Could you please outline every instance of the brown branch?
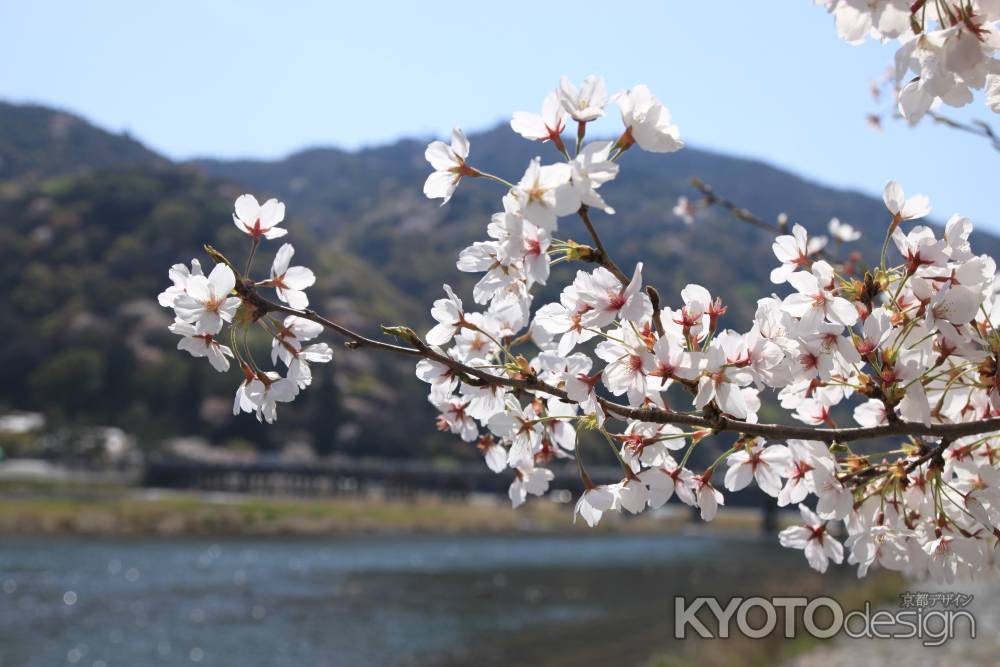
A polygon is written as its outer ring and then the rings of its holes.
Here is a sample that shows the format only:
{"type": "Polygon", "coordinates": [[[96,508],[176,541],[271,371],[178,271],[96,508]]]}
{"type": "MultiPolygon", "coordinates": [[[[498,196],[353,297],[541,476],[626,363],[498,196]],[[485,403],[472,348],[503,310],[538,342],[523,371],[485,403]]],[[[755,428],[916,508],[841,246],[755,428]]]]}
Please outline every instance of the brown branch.
{"type": "Polygon", "coordinates": [[[621,270],[608,253],[589,216],[589,209],[585,204],[578,209],[578,214],[586,227],[593,241],[595,246],[593,254],[595,255],[594,260],[610,271],[624,285],[629,284],[629,279],[621,270]]]}
{"type": "Polygon", "coordinates": [[[652,319],[655,330],[660,337],[666,335],[661,315],[661,303],[658,291],[651,285],[646,285],[645,290],[651,302],[653,310],[653,315],[652,319]]]}
{"type": "MultiPolygon", "coordinates": [[[[758,217],[745,208],[717,195],[712,187],[697,178],[691,178],[691,185],[703,194],[703,202],[705,206],[717,205],[729,211],[736,218],[753,226],[766,230],[775,235],[786,235],[790,233],[787,222],[782,215],[781,223],[770,223],[758,217]]],[[[839,261],[833,255],[821,249],[814,255],[835,263],[839,261]]]]}
{"type": "Polygon", "coordinates": [[[950,445],[953,439],[947,437],[943,437],[939,443],[938,446],[926,452],[915,460],[910,462],[906,467],[906,472],[910,473],[926,461],[941,457],[950,445]]]}
{"type": "Polygon", "coordinates": [[[730,201],[717,195],[712,187],[697,178],[691,178],[691,185],[703,195],[706,206],[717,205],[731,212],[736,218],[753,226],[764,229],[779,235],[789,233],[782,226],[775,223],[770,223],[752,214],[748,209],[741,207],[730,201]]]}
{"type": "MultiPolygon", "coordinates": [[[[589,216],[589,208],[584,204],[577,212],[586,227],[594,243],[595,248],[588,248],[590,251],[586,257],[586,261],[596,262],[603,266],[613,273],[623,286],[627,286],[631,281],[609,255],[589,216]]],[[[661,317],[661,304],[658,291],[652,285],[647,285],[644,290],[649,297],[653,308],[653,325],[660,336],[665,335],[661,317]]]]}
{"type": "Polygon", "coordinates": [[[979,120],[974,120],[969,123],[964,123],[938,113],[932,111],[927,113],[935,122],[957,130],[971,134],[988,140],[994,150],[1000,151],[1000,139],[988,124],[979,120]]]}
{"type": "MultiPolygon", "coordinates": [[[[716,432],[731,432],[764,437],[772,440],[801,439],[829,442],[843,442],[892,436],[926,436],[950,439],[1000,430],[1000,418],[958,423],[926,425],[914,422],[898,421],[877,427],[834,428],[819,428],[804,426],[752,423],[722,416],[713,418],[664,410],[654,406],[632,407],[598,397],[599,402],[606,411],[617,416],[647,422],[691,426],[716,432]]],[[[461,376],[474,378],[483,384],[525,390],[540,391],[570,403],[575,403],[563,390],[548,384],[533,376],[526,376],[520,373],[513,377],[498,376],[460,362],[432,348],[420,339],[412,329],[405,327],[386,328],[387,331],[406,338],[413,347],[404,347],[367,338],[309,310],[299,310],[268,300],[256,293],[253,286],[240,280],[237,284],[237,293],[256,311],[258,319],[270,312],[279,312],[308,319],[347,338],[351,347],[368,347],[406,355],[426,358],[446,366],[461,376]]]]}
{"type": "Polygon", "coordinates": [[[414,348],[409,348],[371,339],[356,333],[347,328],[319,315],[311,310],[300,310],[267,300],[259,295],[252,285],[238,278],[235,290],[240,297],[255,310],[255,320],[271,312],[278,312],[299,317],[316,323],[347,338],[349,347],[354,348],[368,347],[413,356],[425,356],[421,350],[414,348]]]}
{"type": "Polygon", "coordinates": [[[664,411],[658,408],[637,408],[605,403],[602,398],[602,404],[608,411],[642,421],[672,424],[681,424],[711,429],[716,432],[732,431],[777,440],[792,438],[830,442],[845,442],[891,436],[920,436],[954,438],[1000,430],[1000,418],[995,418],[970,422],[925,425],[917,422],[898,421],[893,423],[874,427],[821,428],[803,426],[753,423],[722,417],[712,420],[697,416],[664,411]]]}

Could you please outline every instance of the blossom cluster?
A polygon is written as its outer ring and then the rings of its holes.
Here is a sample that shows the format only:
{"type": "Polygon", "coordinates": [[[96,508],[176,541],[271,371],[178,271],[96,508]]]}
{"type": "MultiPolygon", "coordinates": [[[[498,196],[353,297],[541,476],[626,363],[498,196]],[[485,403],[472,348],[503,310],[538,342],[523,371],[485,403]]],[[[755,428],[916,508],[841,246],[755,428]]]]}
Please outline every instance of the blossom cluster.
{"type": "Polygon", "coordinates": [[[956,108],[971,103],[974,90],[986,90],[986,103],[994,112],[1000,112],[1000,60],[994,57],[1000,46],[1000,32],[997,27],[1000,16],[1000,2],[988,0],[814,0],[833,14],[839,36],[853,44],[860,44],[870,37],[885,42],[896,39],[900,45],[895,54],[894,77],[899,87],[897,101],[900,114],[911,123],[916,123],[936,104],[942,103],[956,108]]]}
{"type": "MultiPolygon", "coordinates": [[[[236,359],[243,374],[234,399],[233,414],[254,413],[258,419],[271,424],[276,418],[277,404],[290,402],[313,381],[310,364],[331,362],[332,350],[327,343],[304,344],[322,334],[323,326],[297,315],[289,315],[282,320],[255,311],[238,296],[237,283],[248,288],[271,288],[280,301],[297,310],[306,308],[309,302],[305,290],[316,282],[314,273],[306,267],[290,265],[295,252],[292,244],[284,243],[275,254],[268,277],[255,282],[246,275],[238,276],[229,263],[219,262],[206,277],[199,261],[193,258],[190,265],[176,264],[168,271],[171,284],[157,297],[160,305],[173,309],[175,319],[168,329],[180,337],[177,348],[197,357],[205,357],[216,371],[224,372],[230,369],[230,359],[236,359]],[[285,368],[284,376],[276,370],[265,371],[258,366],[247,344],[247,329],[257,323],[272,339],[271,362],[277,369],[279,360],[285,368]],[[229,345],[224,344],[228,337],[220,332],[227,325],[229,345]]],[[[262,240],[271,240],[286,236],[287,230],[280,226],[285,216],[285,205],[273,198],[261,205],[251,194],[244,194],[235,201],[233,223],[251,239],[251,253],[244,274],[249,274],[254,256],[262,240]]]]}
{"type": "MultiPolygon", "coordinates": [[[[591,216],[616,214],[602,187],[620,176],[622,157],[633,148],[667,154],[684,146],[667,108],[642,84],[611,96],[603,79],[592,75],[578,85],[564,77],[542,103],[541,113],[516,112],[510,127],[526,140],[552,144],[555,160],[531,159],[518,179],[508,180],[473,166],[469,139],[456,127],[449,142],[434,141],[424,153],[433,170],[423,186],[426,196],[447,202],[466,179],[501,184],[498,210],[485,225],[485,237],[459,252],[457,270],[479,276],[469,299],[447,286],[430,311],[435,324],[423,337],[402,326],[386,330],[410,342],[409,349],[364,338],[309,311],[306,291],[316,280],[310,269],[292,265],[294,249],[287,243],[277,248],[268,277],[249,277],[261,242],[283,237],[284,204],[272,199],[261,205],[249,194],[236,199],[233,221],[249,238],[249,257],[241,273],[228,258],[210,248],[216,266],[206,276],[197,260],[173,266],[160,304],[173,310],[178,347],[226,372],[235,358],[242,373],[232,408],[274,422],[277,403],[290,402],[312,382],[311,364],[330,362],[333,353],[326,343],[309,343],[328,327],[358,344],[419,356],[415,374],[427,384],[440,428],[476,445],[490,470],[512,476],[508,494],[514,508],[548,491],[558,461],[574,459],[584,486],[574,514],[593,527],[607,514],[661,509],[673,496],[711,522],[729,494],[754,486],[782,507],[799,506],[803,523],[781,531],[781,544],[803,550],[818,571],[847,559],[862,575],[873,566],[948,579],[996,570],[1000,519],[1000,443],[993,418],[1000,413],[998,291],[995,261],[970,248],[971,221],[956,214],[940,233],[918,222],[932,211],[926,195],[907,196],[895,181],[885,185],[886,229],[878,262],[863,270],[859,253],[838,260],[841,245],[859,240],[860,231],[834,218],[827,227],[834,243],[782,218],[773,245],[775,294],[758,300],[753,320],[741,329],[726,328],[727,305],[701,285],[691,283],[668,299],[647,283],[642,262],[623,270],[608,253],[591,216]],[[598,484],[589,477],[583,449],[604,440],[622,467],[619,482],[598,484]],[[581,265],[552,303],[535,304],[535,291],[551,281],[553,264],[581,265]],[[274,370],[261,370],[246,342],[251,325],[270,335],[274,370]],[[623,126],[612,140],[588,140],[589,125],[609,113],[616,106],[623,126]],[[797,427],[758,423],[764,400],[782,408],[797,427]],[[567,237],[583,231],[590,237],[586,245],[567,237]],[[840,428],[834,420],[854,419],[855,428],[840,428]]],[[[673,211],[691,224],[702,205],[684,199],[673,211]]]]}
{"type": "MultiPolygon", "coordinates": [[[[434,141],[426,151],[433,169],[424,193],[447,201],[464,178],[486,178],[504,184],[501,207],[486,227],[487,238],[460,251],[457,269],[481,275],[469,303],[448,287],[430,312],[437,324],[424,337],[437,356],[419,361],[416,375],[430,385],[429,400],[439,411],[439,427],[477,445],[492,471],[514,471],[509,495],[514,507],[549,490],[553,461],[576,458],[585,488],[574,513],[593,526],[608,512],[636,513],[661,507],[674,496],[711,521],[728,493],[755,485],[780,506],[800,506],[803,524],[781,531],[781,544],[804,550],[810,564],[820,571],[844,558],[844,545],[862,575],[875,563],[891,569],[946,578],[993,569],[1000,516],[1000,491],[996,484],[1000,443],[992,432],[951,440],[913,435],[883,451],[857,450],[835,438],[768,440],[746,432],[710,464],[696,469],[690,454],[714,432],[673,416],[736,420],[752,431],[766,391],[796,420],[812,427],[835,427],[834,414],[851,415],[859,426],[956,424],[984,420],[1000,412],[1000,386],[996,371],[996,263],[988,256],[975,256],[969,244],[970,220],[954,215],[939,239],[933,228],[914,223],[931,212],[927,196],[907,197],[896,182],[885,185],[886,237],[880,264],[861,274],[856,262],[837,262],[825,237],[812,237],[798,224],[774,240],[772,282],[786,294],[759,299],[753,323],[744,332],[722,327],[726,306],[701,285],[688,284],[671,304],[656,308],[645,287],[642,263],[623,273],[602,250],[559,238],[561,219],[575,213],[600,247],[591,212],[614,213],[598,189],[619,175],[620,157],[633,146],[663,153],[683,147],[668,110],[643,85],[610,97],[602,80],[591,76],[578,88],[565,79],[543,102],[541,114],[516,112],[510,127],[527,140],[552,143],[560,159],[548,165],[532,159],[520,180],[509,181],[469,166],[470,142],[456,129],[450,146],[434,141]],[[579,434],[592,430],[609,443],[622,466],[622,479],[614,484],[594,484],[587,475],[579,434]],[[600,265],[577,271],[556,302],[533,307],[533,288],[547,283],[551,264],[577,260],[600,265]],[[616,140],[584,142],[587,125],[615,103],[625,126],[616,140]],[[687,411],[665,397],[672,386],[688,396],[687,411]],[[570,151],[563,130],[576,124],[576,149],[570,151]],[[892,249],[903,259],[893,267],[886,263],[892,249]]],[[[861,232],[834,218],[829,233],[839,244],[858,240],[861,232]]],[[[674,213],[693,215],[695,207],[682,200],[674,213]]]]}

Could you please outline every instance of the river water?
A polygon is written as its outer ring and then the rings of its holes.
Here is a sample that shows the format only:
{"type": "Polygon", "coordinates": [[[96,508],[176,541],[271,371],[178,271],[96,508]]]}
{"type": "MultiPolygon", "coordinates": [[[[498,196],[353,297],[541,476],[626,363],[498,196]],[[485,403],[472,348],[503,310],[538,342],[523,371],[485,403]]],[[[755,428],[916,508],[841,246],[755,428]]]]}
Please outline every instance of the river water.
{"type": "Polygon", "coordinates": [[[669,646],[674,594],[728,594],[811,577],[800,554],[779,549],[775,539],[589,534],[582,536],[411,536],[304,539],[277,537],[221,540],[119,540],[80,538],[3,538],[0,542],[0,667],[27,667],[75,664],[96,667],[160,665],[232,665],[242,667],[361,667],[417,665],[544,665],[641,664],[651,650],[669,646]]]}

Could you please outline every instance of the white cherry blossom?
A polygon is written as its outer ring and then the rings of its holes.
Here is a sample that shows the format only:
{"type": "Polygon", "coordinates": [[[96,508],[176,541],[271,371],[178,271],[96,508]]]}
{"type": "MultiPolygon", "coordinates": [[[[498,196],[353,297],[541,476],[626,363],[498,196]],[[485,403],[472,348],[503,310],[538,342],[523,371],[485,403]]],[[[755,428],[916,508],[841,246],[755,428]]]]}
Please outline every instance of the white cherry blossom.
{"type": "Polygon", "coordinates": [[[828,230],[831,237],[841,242],[850,242],[855,241],[861,238],[861,232],[849,224],[841,222],[838,218],[834,217],[830,221],[828,225],[828,230]]]}
{"type": "Polygon", "coordinates": [[[631,89],[617,95],[615,101],[621,112],[622,121],[626,128],[624,139],[619,139],[619,146],[626,147],[633,142],[644,150],[652,152],[674,152],[685,146],[680,138],[678,127],[672,123],[670,112],[666,108],[650,91],[645,85],[637,85],[631,89]]]}
{"type": "Polygon", "coordinates": [[[574,522],[577,517],[582,517],[587,524],[592,527],[597,525],[604,512],[610,511],[615,505],[616,499],[615,494],[606,486],[597,486],[587,490],[582,494],[575,507],[574,516],[574,522]]]}
{"type": "Polygon", "coordinates": [[[592,75],[587,77],[578,89],[566,76],[561,77],[558,92],[559,100],[564,110],[576,121],[582,123],[594,121],[604,115],[604,108],[609,100],[606,84],[602,77],[592,75]]]}
{"type": "Polygon", "coordinates": [[[764,446],[760,442],[755,441],[748,446],[733,453],[727,459],[728,469],[725,476],[725,488],[730,491],[738,491],[750,485],[751,481],[755,481],[761,490],[773,497],[777,498],[782,488],[781,478],[791,463],[791,455],[787,447],[781,445],[764,446]]]}
{"type": "Polygon", "coordinates": [[[535,158],[529,165],[521,179],[516,185],[515,191],[520,203],[523,217],[527,220],[547,231],[556,231],[558,217],[569,215],[576,212],[580,207],[581,201],[580,194],[571,182],[573,171],[570,165],[563,163],[542,166],[539,158],[535,158]]]}
{"type": "Polygon", "coordinates": [[[250,235],[255,241],[263,237],[270,240],[278,238],[287,234],[287,230],[278,226],[285,218],[285,205],[276,199],[269,199],[263,205],[259,204],[256,198],[250,194],[243,194],[235,202],[233,220],[234,224],[243,232],[250,235]]]}
{"type": "Polygon", "coordinates": [[[426,197],[433,199],[442,198],[442,206],[448,202],[455,191],[463,176],[478,173],[466,164],[469,155],[470,145],[468,140],[460,128],[454,127],[450,146],[441,141],[434,141],[427,146],[425,153],[425,158],[435,170],[425,181],[423,191],[426,197]]]}
{"type": "Polygon", "coordinates": [[[291,244],[285,243],[279,249],[272,264],[271,273],[268,285],[274,288],[279,299],[293,308],[302,310],[308,307],[309,301],[304,290],[315,283],[315,274],[305,266],[289,266],[295,250],[291,244]]]}
{"type": "Polygon", "coordinates": [[[208,276],[193,275],[187,280],[184,293],[175,298],[173,305],[177,318],[185,322],[196,324],[197,333],[216,335],[224,322],[231,322],[241,302],[239,298],[230,295],[236,285],[236,277],[232,270],[224,264],[217,264],[208,276]]]}
{"type": "Polygon", "coordinates": [[[519,111],[514,113],[510,125],[512,129],[526,139],[545,142],[550,140],[561,150],[565,150],[561,136],[565,128],[565,117],[566,113],[562,106],[557,92],[552,92],[543,102],[541,114],[519,111]]]}
{"type": "Polygon", "coordinates": [[[890,213],[901,220],[911,220],[925,217],[931,213],[931,205],[928,197],[921,194],[906,198],[902,186],[891,180],[886,183],[883,193],[883,200],[890,213]]]}
{"type": "Polygon", "coordinates": [[[171,332],[181,336],[176,349],[186,351],[194,357],[199,358],[203,357],[207,358],[214,369],[220,372],[228,372],[230,364],[227,357],[233,358],[233,352],[229,347],[219,343],[212,334],[200,333],[194,325],[177,319],[169,328],[171,332]]]}
{"type": "Polygon", "coordinates": [[[804,550],[807,561],[812,568],[820,572],[825,572],[831,559],[836,565],[843,562],[843,546],[829,534],[826,523],[804,505],[799,505],[803,525],[795,526],[784,529],[780,534],[780,542],[784,547],[804,550]]]}

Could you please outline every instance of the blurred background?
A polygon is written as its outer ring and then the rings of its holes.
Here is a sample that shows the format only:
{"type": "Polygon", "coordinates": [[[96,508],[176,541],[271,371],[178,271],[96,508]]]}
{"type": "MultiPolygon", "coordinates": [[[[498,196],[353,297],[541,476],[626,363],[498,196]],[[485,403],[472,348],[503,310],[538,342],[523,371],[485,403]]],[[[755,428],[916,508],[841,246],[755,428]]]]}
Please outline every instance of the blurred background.
{"type": "MultiPolygon", "coordinates": [[[[574,475],[558,469],[553,496],[512,512],[505,496],[509,478],[488,473],[476,448],[438,430],[411,362],[337,347],[334,362],[317,369],[314,384],[270,426],[230,414],[237,379],[176,351],[168,313],[155,302],[170,265],[202,256],[206,241],[238,257],[246,241],[230,222],[231,203],[242,192],[284,200],[297,259],[317,272],[311,305],[332,319],[376,337],[379,324],[408,324],[423,332],[444,281],[468,296],[475,278],[454,270],[456,251],[481,238],[500,193],[485,183],[465,183],[445,208],[423,198],[424,146],[459,123],[470,135],[474,165],[515,180],[531,158],[552,149],[520,139],[506,125],[513,110],[536,111],[561,76],[604,75],[612,91],[646,82],[671,110],[689,147],[669,156],[629,152],[620,178],[601,190],[618,214],[599,221],[605,244],[623,267],[644,260],[647,278],[672,305],[684,284],[697,281],[726,301],[731,323],[751,318],[757,298],[770,293],[771,237],[716,210],[703,211],[691,227],[670,212],[695,176],[767,221],[783,213],[816,234],[835,216],[863,231],[859,250],[879,246],[887,220],[878,193],[890,177],[932,198],[937,223],[960,211],[977,223],[975,248],[997,256],[995,152],[988,142],[928,122],[914,130],[891,118],[891,100],[870,95],[892,57],[892,47],[845,45],[824,10],[805,0],[795,3],[632,3],[627,10],[606,3],[473,5],[457,3],[226,3],[0,3],[0,244],[7,252],[0,269],[0,665],[404,665],[777,664],[818,650],[807,642],[672,642],[673,595],[833,593],[846,601],[891,600],[905,584],[883,574],[858,583],[849,567],[823,577],[810,572],[800,554],[779,550],[773,528],[787,519],[764,511],[762,498],[745,493],[710,526],[698,525],[681,506],[632,521],[610,517],[595,531],[571,524],[574,475]]],[[[555,295],[577,267],[560,266],[543,297],[555,295]]],[[[950,115],[963,122],[989,114],[979,102],[950,115]]],[[[594,131],[614,136],[618,122],[614,110],[594,131]]]]}

